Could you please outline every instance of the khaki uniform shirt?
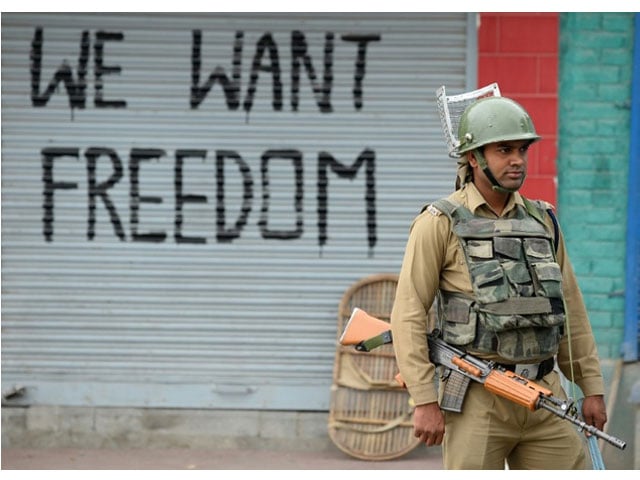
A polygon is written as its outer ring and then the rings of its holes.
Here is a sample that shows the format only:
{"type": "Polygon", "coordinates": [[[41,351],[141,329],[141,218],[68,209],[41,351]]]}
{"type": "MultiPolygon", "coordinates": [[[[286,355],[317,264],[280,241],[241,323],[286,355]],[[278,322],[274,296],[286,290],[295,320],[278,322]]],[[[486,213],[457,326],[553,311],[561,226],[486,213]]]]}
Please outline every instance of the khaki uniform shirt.
{"type": "MultiPolygon", "coordinates": [[[[470,278],[463,251],[457,236],[451,231],[449,218],[431,207],[416,217],[412,223],[401,269],[391,319],[394,348],[399,369],[408,390],[416,405],[437,401],[434,365],[430,363],[426,338],[429,328],[427,314],[439,288],[453,292],[462,292],[473,297],[470,278]]],[[[567,309],[568,327],[560,344],[557,356],[558,365],[566,377],[572,379],[568,342],[570,333],[573,365],[573,378],[585,396],[604,394],[604,385],[595,343],[582,296],[561,233],[556,257],[563,275],[563,291],[567,309]]],[[[473,183],[468,183],[448,197],[465,206],[474,214],[489,218],[498,218],[473,183]]],[[[520,193],[513,193],[510,197],[502,214],[502,218],[510,218],[516,215],[516,204],[524,206],[520,193]]],[[[553,235],[554,229],[551,217],[545,215],[548,230],[553,235]]],[[[498,356],[484,358],[505,362],[498,356]]]]}

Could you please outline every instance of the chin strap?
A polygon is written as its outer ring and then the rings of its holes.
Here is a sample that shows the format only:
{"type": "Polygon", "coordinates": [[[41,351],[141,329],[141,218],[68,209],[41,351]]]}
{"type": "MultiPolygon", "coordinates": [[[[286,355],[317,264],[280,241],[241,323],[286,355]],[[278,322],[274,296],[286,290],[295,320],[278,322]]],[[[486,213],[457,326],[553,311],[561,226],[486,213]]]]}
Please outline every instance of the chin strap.
{"type": "Polygon", "coordinates": [[[489,168],[485,158],[480,149],[474,149],[474,155],[484,173],[492,184],[492,189],[499,192],[504,193],[513,193],[519,190],[519,188],[512,189],[508,189],[502,186],[495,178],[489,168]]]}

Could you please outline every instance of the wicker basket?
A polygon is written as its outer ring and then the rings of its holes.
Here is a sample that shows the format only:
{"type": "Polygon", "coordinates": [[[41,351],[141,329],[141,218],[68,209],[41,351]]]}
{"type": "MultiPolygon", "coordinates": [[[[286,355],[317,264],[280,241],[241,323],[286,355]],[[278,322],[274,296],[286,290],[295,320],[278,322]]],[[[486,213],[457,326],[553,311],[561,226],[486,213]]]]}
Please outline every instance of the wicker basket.
{"type": "MultiPolygon", "coordinates": [[[[359,352],[352,346],[343,346],[338,343],[335,357],[328,427],[330,437],[337,447],[351,456],[366,460],[387,460],[397,458],[408,453],[420,443],[413,434],[412,409],[408,392],[396,382],[394,377],[398,372],[392,345],[385,345],[367,353],[359,352]]],[[[377,274],[365,278],[352,285],[345,293],[339,305],[337,339],[341,335],[351,315],[353,308],[357,307],[382,320],[389,321],[394,300],[398,277],[396,274],[377,274]]]]}

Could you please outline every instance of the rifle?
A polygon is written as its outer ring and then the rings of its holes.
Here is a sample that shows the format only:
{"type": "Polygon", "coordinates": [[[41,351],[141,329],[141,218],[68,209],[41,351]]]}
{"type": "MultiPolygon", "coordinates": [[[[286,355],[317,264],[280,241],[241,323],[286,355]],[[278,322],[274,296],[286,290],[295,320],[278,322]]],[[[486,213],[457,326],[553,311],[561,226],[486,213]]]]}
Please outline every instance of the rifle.
{"type": "MultiPolygon", "coordinates": [[[[587,424],[579,418],[573,403],[553,396],[552,391],[498,365],[494,362],[482,360],[448,344],[438,337],[437,330],[427,336],[430,361],[434,364],[450,370],[456,388],[464,393],[469,382],[473,381],[483,384],[484,388],[493,393],[534,411],[541,408],[549,411],[559,417],[569,421],[583,430],[601,439],[622,450],[626,448],[626,442],[604,432],[592,425],[587,424]]],[[[355,307],[339,341],[343,346],[354,345],[357,351],[367,352],[382,345],[392,343],[392,333],[388,322],[376,318],[355,307]]],[[[401,385],[405,386],[399,373],[395,378],[401,385]]],[[[459,397],[459,409],[451,409],[460,412],[463,395],[459,397]]]]}

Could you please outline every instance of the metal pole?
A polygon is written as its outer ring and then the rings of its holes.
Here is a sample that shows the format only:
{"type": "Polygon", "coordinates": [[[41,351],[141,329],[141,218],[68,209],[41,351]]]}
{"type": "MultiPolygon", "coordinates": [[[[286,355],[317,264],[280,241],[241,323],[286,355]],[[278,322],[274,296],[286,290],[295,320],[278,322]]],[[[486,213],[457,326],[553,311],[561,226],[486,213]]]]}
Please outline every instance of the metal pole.
{"type": "Polygon", "coordinates": [[[627,229],[626,250],[625,313],[624,339],[622,349],[622,354],[624,361],[630,362],[638,360],[638,345],[640,338],[640,187],[640,46],[640,14],[636,12],[634,26],[634,45],[632,75],[629,166],[628,183],[627,229]]]}

